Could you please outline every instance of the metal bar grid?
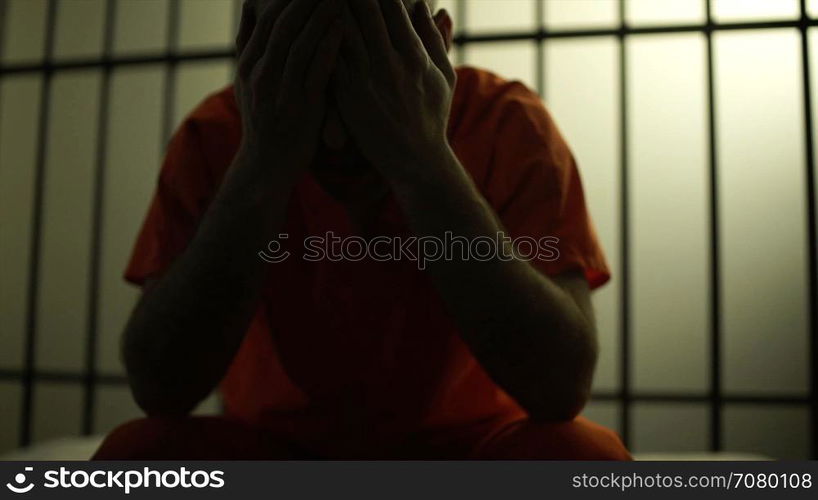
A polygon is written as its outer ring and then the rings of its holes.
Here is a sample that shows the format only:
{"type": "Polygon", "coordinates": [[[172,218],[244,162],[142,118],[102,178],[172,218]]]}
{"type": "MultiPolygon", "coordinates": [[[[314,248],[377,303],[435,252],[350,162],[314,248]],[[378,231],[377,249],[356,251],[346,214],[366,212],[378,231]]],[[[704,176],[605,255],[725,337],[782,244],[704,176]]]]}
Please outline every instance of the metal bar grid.
{"type": "MultiPolygon", "coordinates": [[[[593,37],[628,36],[698,32],[699,33],[739,30],[772,29],[781,29],[785,28],[800,29],[818,26],[818,19],[809,18],[804,20],[756,22],[717,23],[705,24],[638,27],[626,26],[609,29],[567,30],[547,30],[501,33],[470,34],[462,30],[454,38],[455,45],[460,46],[475,44],[509,42],[530,40],[545,41],[552,39],[593,37]]],[[[171,64],[185,62],[232,59],[235,54],[233,47],[204,50],[170,50],[163,54],[138,55],[113,57],[108,60],[97,58],[81,58],[56,61],[49,59],[39,62],[11,64],[0,64],[0,75],[9,74],[51,72],[100,68],[107,65],[120,66],[171,64]]],[[[457,5],[462,5],[463,0],[458,0],[457,5]]],[[[179,0],[172,0],[173,4],[179,0]]]]}
{"type": "MultiPolygon", "coordinates": [[[[88,298],[86,355],[84,380],[82,433],[89,436],[94,430],[94,412],[96,397],[96,381],[98,334],[98,316],[100,296],[102,231],[104,214],[105,178],[109,116],[110,89],[112,66],[107,66],[102,70],[97,123],[97,146],[95,164],[92,209],[92,223],[89,266],[90,272],[88,298]]],[[[106,7],[103,43],[103,60],[111,57],[115,28],[116,0],[106,0],[106,7]]]]}
{"type": "MultiPolygon", "coordinates": [[[[708,112],[708,124],[709,142],[708,146],[709,168],[709,220],[710,252],[710,326],[711,330],[710,341],[710,446],[712,451],[720,451],[722,447],[722,406],[721,389],[722,385],[721,352],[721,289],[719,233],[718,176],[717,133],[715,120],[716,111],[713,38],[713,30],[706,30],[706,61],[708,112]]],[[[707,25],[712,26],[712,0],[706,0],[707,25]]]]}
{"type": "MultiPolygon", "coordinates": [[[[545,82],[546,66],[545,44],[535,39],[535,66],[536,72],[535,77],[536,85],[536,89],[540,96],[544,99],[546,98],[546,86],[545,82]]],[[[534,14],[539,31],[545,30],[545,6],[543,2],[536,2],[534,14]]]]}
{"type": "MultiPolygon", "coordinates": [[[[170,139],[172,134],[175,102],[175,90],[178,67],[178,63],[182,60],[188,60],[183,58],[173,58],[166,63],[164,86],[163,118],[160,144],[166,144],[170,139]]],[[[169,49],[169,53],[174,53],[179,45],[179,26],[181,11],[180,0],[170,0],[168,4],[168,25],[167,42],[169,49]]]]}
{"type": "Polygon", "coordinates": [[[619,162],[620,172],[620,273],[619,282],[620,304],[620,350],[619,354],[620,386],[620,435],[627,446],[631,443],[631,410],[632,406],[631,383],[631,360],[630,283],[630,201],[628,139],[628,107],[627,50],[625,28],[625,0],[618,0],[618,11],[620,28],[617,32],[619,63],[619,84],[620,118],[619,142],[620,154],[619,162]]]}
{"type": "Polygon", "coordinates": [[[809,289],[808,293],[809,313],[808,321],[810,336],[810,354],[811,432],[811,446],[813,459],[818,459],[818,367],[816,363],[818,359],[818,216],[816,212],[816,163],[814,139],[813,100],[811,84],[812,68],[810,62],[809,30],[810,22],[807,9],[806,0],[800,0],[800,14],[799,27],[801,43],[802,59],[805,141],[805,158],[806,220],[807,228],[809,289]]]}
{"type": "Polygon", "coordinates": [[[53,71],[47,67],[54,53],[54,38],[57,10],[57,0],[49,0],[47,9],[44,60],[46,68],[42,70],[43,77],[41,89],[38,129],[38,147],[35,167],[34,196],[32,215],[29,266],[29,281],[26,304],[26,331],[24,358],[23,381],[19,443],[22,447],[30,444],[32,436],[32,423],[34,408],[34,384],[37,346],[36,344],[38,299],[42,234],[43,208],[47,154],[48,125],[50,114],[51,87],[53,71]]]}

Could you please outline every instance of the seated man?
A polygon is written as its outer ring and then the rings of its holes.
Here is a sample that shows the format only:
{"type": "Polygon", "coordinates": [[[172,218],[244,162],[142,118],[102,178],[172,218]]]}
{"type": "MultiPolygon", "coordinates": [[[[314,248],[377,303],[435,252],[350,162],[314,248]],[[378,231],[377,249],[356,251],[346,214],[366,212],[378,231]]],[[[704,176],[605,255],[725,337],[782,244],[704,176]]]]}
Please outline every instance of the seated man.
{"type": "Polygon", "coordinates": [[[587,401],[598,350],[589,290],[604,283],[610,276],[586,209],[579,174],[572,155],[537,96],[523,86],[473,68],[452,69],[446,54],[452,42],[452,20],[444,10],[433,17],[425,0],[247,0],[237,42],[239,58],[235,85],[206,99],[183,124],[172,140],[155,195],[125,277],[145,289],[124,333],[124,356],[134,397],[149,417],[123,425],[109,436],[96,454],[97,459],[439,458],[628,459],[630,455],[613,432],[577,416],[587,401]],[[330,233],[379,251],[351,259],[315,258],[305,239],[330,233]],[[384,258],[396,239],[411,240],[449,245],[445,258],[384,258]],[[191,418],[188,413],[220,383],[225,406],[225,417],[191,418]],[[532,260],[499,233],[554,248],[532,260]],[[467,252],[474,241],[484,244],[478,259],[467,252]]]}

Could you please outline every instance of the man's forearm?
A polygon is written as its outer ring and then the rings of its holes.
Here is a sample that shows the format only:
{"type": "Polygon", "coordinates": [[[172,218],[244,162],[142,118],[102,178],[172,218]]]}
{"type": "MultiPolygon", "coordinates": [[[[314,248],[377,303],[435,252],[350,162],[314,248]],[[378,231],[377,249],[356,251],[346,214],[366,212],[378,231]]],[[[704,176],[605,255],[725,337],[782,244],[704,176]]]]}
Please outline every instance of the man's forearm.
{"type": "Polygon", "coordinates": [[[187,249],[153,288],[144,294],[126,329],[124,347],[125,359],[136,398],[148,412],[186,413],[220,381],[232,360],[257,307],[266,275],[266,266],[259,254],[282,228],[295,177],[314,161],[326,113],[329,84],[344,36],[343,26],[339,21],[345,1],[300,1],[244,2],[236,42],[237,61],[233,92],[241,121],[242,146],[221,187],[187,249]]]}
{"type": "Polygon", "coordinates": [[[126,329],[124,340],[124,355],[134,393],[138,402],[148,413],[185,413],[206,396],[221,379],[235,354],[254,312],[266,274],[266,263],[257,255],[278,232],[282,225],[293,181],[274,172],[275,166],[263,165],[253,155],[240,152],[187,249],[149,291],[144,294],[126,329]]]}
{"type": "MultiPolygon", "coordinates": [[[[544,276],[526,262],[516,258],[460,259],[457,252],[452,252],[456,258],[430,262],[429,267],[438,290],[461,329],[464,339],[491,376],[534,416],[549,419],[572,418],[585,402],[596,357],[596,346],[592,318],[586,317],[571,296],[552,280],[544,276]]],[[[393,183],[395,192],[415,235],[443,238],[447,231],[453,236],[469,238],[488,237],[496,241],[496,235],[504,230],[495,213],[477,189],[452,152],[447,149],[434,156],[433,164],[417,170],[423,173],[393,183]]],[[[497,253],[513,255],[512,248],[498,249],[497,253]]]]}

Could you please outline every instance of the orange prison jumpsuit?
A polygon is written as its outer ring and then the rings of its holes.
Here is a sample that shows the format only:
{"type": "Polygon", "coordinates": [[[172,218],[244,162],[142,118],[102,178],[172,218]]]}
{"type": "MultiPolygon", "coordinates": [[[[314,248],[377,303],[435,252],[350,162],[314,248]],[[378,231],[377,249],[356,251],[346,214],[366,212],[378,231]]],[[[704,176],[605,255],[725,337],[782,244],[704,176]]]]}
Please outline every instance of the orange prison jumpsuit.
{"type": "MultiPolygon", "coordinates": [[[[583,418],[563,423],[528,422],[525,411],[489,378],[462,340],[428,276],[413,261],[307,262],[299,257],[304,237],[332,232],[341,237],[354,234],[345,210],[307,174],[295,189],[288,211],[285,248],[294,255],[282,263],[273,264],[262,302],[221,387],[225,408],[225,417],[138,420],[124,425],[109,435],[95,457],[99,459],[383,458],[472,458],[629,459],[627,451],[613,432],[583,418]]],[[[545,275],[581,268],[593,289],[609,280],[609,271],[587,210],[579,173],[573,156],[538,96],[519,83],[509,82],[483,70],[465,67],[457,69],[459,78],[452,105],[449,138],[455,152],[512,236],[558,237],[559,260],[532,262],[545,275]]],[[[162,168],[158,186],[125,276],[136,285],[162,273],[185,249],[240,144],[241,126],[233,91],[230,86],[203,101],[175,133],[162,168]]],[[[379,235],[411,235],[393,199],[382,213],[379,235]]]]}

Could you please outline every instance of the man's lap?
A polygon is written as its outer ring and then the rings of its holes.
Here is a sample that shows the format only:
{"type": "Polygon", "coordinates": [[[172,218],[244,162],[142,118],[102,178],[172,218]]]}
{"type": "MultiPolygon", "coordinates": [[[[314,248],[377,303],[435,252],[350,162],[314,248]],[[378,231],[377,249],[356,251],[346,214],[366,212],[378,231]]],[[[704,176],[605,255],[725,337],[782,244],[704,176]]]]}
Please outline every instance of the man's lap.
{"type": "Polygon", "coordinates": [[[504,427],[480,444],[472,458],[506,460],[520,459],[539,460],[632,460],[631,456],[616,433],[583,417],[578,417],[568,422],[535,422],[527,419],[514,422],[504,427]]]}
{"type": "MultiPolygon", "coordinates": [[[[99,460],[258,460],[332,458],[357,458],[361,457],[329,456],[304,451],[284,437],[222,417],[181,417],[177,418],[149,418],[132,421],[122,425],[109,434],[92,459],[99,460]]],[[[436,443],[419,441],[409,450],[388,454],[376,453],[372,458],[400,459],[407,458],[519,459],[602,460],[627,460],[631,457],[614,432],[581,417],[569,422],[535,422],[528,420],[517,421],[490,432],[452,433],[452,437],[436,443]]]]}

